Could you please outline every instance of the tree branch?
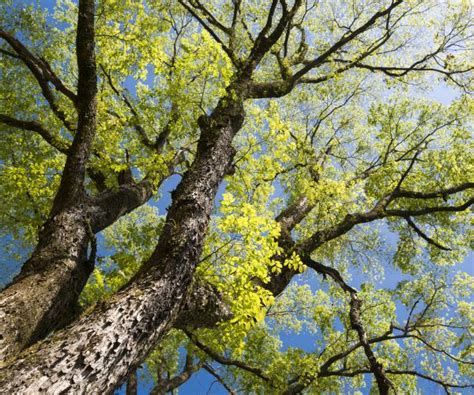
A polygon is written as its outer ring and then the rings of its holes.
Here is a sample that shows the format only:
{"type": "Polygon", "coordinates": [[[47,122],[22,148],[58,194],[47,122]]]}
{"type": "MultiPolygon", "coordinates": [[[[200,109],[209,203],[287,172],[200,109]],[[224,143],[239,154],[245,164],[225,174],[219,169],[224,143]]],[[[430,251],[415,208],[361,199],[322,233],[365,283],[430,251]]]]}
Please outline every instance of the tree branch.
{"type": "Polygon", "coordinates": [[[430,244],[435,246],[440,249],[446,251],[450,251],[453,249],[445,247],[437,242],[433,239],[428,236],[419,228],[416,225],[411,219],[410,217],[405,217],[405,219],[408,224],[416,233],[430,244]]]}
{"type": "Polygon", "coordinates": [[[44,128],[39,122],[33,121],[28,121],[20,120],[16,119],[4,114],[0,114],[0,122],[12,127],[24,130],[32,131],[36,133],[42,137],[47,143],[60,152],[67,155],[69,150],[69,144],[65,141],[60,138],[55,136],[49,131],[44,128]]]}
{"type": "Polygon", "coordinates": [[[68,155],[58,192],[54,200],[52,213],[56,213],[63,208],[77,203],[77,198],[82,199],[84,192],[84,182],[86,166],[92,144],[96,131],[96,114],[97,76],[95,56],[95,29],[94,25],[95,9],[95,0],[83,0],[79,2],[77,33],[76,38],[76,54],[79,72],[78,81],[77,107],[78,113],[78,127],[68,155]]]}
{"type": "Polygon", "coordinates": [[[365,23],[358,28],[343,36],[327,50],[322,54],[312,61],[308,62],[305,66],[295,73],[292,78],[295,81],[297,81],[311,70],[323,64],[329,57],[335,53],[345,45],[352,40],[369,29],[371,27],[381,18],[390,15],[393,9],[394,9],[404,2],[402,0],[392,1],[392,4],[384,10],[376,13],[365,23]]]}
{"type": "Polygon", "coordinates": [[[427,193],[415,191],[411,191],[400,189],[397,194],[397,197],[403,198],[418,199],[431,199],[442,198],[446,201],[448,196],[456,193],[464,191],[468,189],[474,189],[474,182],[467,182],[456,186],[427,193]]]}
{"type": "MultiPolygon", "coordinates": [[[[474,388],[474,384],[460,384],[448,383],[446,382],[412,370],[396,370],[388,369],[385,371],[389,374],[398,375],[413,375],[438,384],[442,386],[447,390],[447,388],[474,388]]],[[[446,392],[449,394],[448,390],[446,392]]]]}
{"type": "Polygon", "coordinates": [[[224,357],[215,352],[207,346],[200,342],[196,336],[187,330],[183,330],[188,337],[197,347],[203,351],[213,359],[217,362],[223,365],[230,366],[234,366],[251,373],[255,375],[261,379],[267,382],[271,381],[269,377],[264,374],[260,368],[252,367],[241,361],[224,357]]]}
{"type": "Polygon", "coordinates": [[[356,293],[351,293],[350,310],[350,314],[351,328],[357,331],[359,339],[370,365],[370,370],[374,375],[381,395],[387,395],[390,388],[394,389],[393,383],[387,378],[385,369],[382,364],[378,362],[373,351],[372,350],[367,339],[367,335],[360,318],[362,303],[362,301],[358,298],[356,293]]]}
{"type": "MultiPolygon", "coordinates": [[[[375,205],[373,209],[364,213],[349,214],[339,223],[323,230],[318,231],[297,246],[297,250],[302,254],[312,252],[322,244],[346,233],[356,225],[388,217],[399,217],[404,218],[416,216],[420,216],[437,213],[447,213],[460,212],[469,208],[474,202],[474,198],[469,199],[463,204],[456,206],[435,206],[418,209],[386,209],[385,207],[389,202],[401,197],[408,197],[426,199],[439,197],[439,191],[421,194],[399,190],[386,195],[375,205]]],[[[468,183],[444,190],[451,194],[465,190],[472,187],[472,183],[468,183]]]]}
{"type": "Polygon", "coordinates": [[[191,378],[193,374],[200,370],[204,366],[204,361],[200,361],[194,365],[192,355],[187,352],[185,364],[182,371],[177,375],[171,378],[157,383],[154,388],[150,391],[150,395],[163,395],[177,388],[183,384],[191,378]]]}
{"type": "Polygon", "coordinates": [[[232,388],[227,385],[221,376],[217,373],[215,369],[214,369],[208,364],[204,364],[203,368],[210,374],[215,377],[218,382],[227,390],[230,395],[237,395],[237,394],[232,388]]]}
{"type": "Polygon", "coordinates": [[[14,49],[18,56],[30,70],[40,86],[43,94],[53,112],[59,120],[61,120],[68,130],[74,131],[75,127],[71,122],[67,120],[65,113],[58,107],[56,100],[50,88],[48,83],[51,82],[57,90],[64,94],[67,97],[77,106],[77,96],[63,84],[57,76],[52,70],[50,66],[45,60],[34,55],[17,39],[4,30],[0,29],[0,38],[2,38],[14,49]]]}
{"type": "Polygon", "coordinates": [[[232,51],[222,40],[208,24],[200,17],[186,1],[182,0],[178,0],[179,3],[195,18],[198,22],[211,36],[221,47],[235,66],[239,66],[239,62],[232,51]]]}

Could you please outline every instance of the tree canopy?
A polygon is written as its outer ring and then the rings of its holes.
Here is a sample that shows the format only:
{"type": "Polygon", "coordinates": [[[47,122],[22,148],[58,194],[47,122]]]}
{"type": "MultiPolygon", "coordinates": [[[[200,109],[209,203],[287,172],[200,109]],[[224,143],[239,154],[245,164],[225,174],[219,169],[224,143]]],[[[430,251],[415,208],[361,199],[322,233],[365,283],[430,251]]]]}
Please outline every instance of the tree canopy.
{"type": "Polygon", "coordinates": [[[474,7],[469,0],[209,0],[78,0],[58,0],[54,7],[2,0],[0,11],[0,101],[0,232],[4,265],[18,265],[19,273],[13,279],[3,274],[0,296],[0,393],[108,393],[127,382],[127,393],[136,393],[138,367],[146,365],[155,382],[152,394],[163,394],[179,388],[197,372],[206,370],[228,393],[359,393],[417,393],[426,382],[450,393],[468,391],[473,387],[473,278],[462,264],[472,247],[474,77],[474,7]],[[288,346],[285,340],[303,334],[308,347],[288,346]],[[165,208],[168,185],[176,185],[165,208]]]}

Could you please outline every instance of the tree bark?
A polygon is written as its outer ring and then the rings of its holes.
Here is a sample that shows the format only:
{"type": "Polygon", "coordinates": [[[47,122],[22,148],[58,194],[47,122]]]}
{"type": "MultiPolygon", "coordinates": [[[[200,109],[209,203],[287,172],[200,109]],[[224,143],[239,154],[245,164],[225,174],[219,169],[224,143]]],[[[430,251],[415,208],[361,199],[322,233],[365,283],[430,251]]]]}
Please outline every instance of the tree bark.
{"type": "Polygon", "coordinates": [[[50,331],[65,324],[78,312],[77,303],[78,295],[82,289],[92,269],[91,265],[87,265],[87,252],[88,238],[86,228],[86,220],[82,210],[75,208],[63,212],[54,217],[46,223],[40,237],[38,245],[32,256],[24,265],[21,272],[14,280],[0,295],[0,359],[5,360],[36,340],[43,337],[50,331]]]}
{"type": "Polygon", "coordinates": [[[146,181],[141,183],[122,186],[117,190],[106,192],[94,200],[86,200],[73,208],[65,209],[48,220],[40,231],[39,242],[30,259],[24,264],[20,273],[0,294],[0,360],[9,359],[26,347],[45,336],[51,331],[62,327],[76,317],[79,311],[78,298],[93,268],[94,262],[89,261],[86,248],[91,241],[91,232],[96,233],[111,225],[120,217],[146,202],[152,196],[152,185],[146,181]]]}
{"type": "Polygon", "coordinates": [[[130,366],[137,366],[146,356],[159,339],[174,325],[181,310],[185,307],[188,292],[201,251],[217,189],[224,176],[230,170],[235,151],[231,143],[243,123],[244,115],[242,101],[234,99],[240,92],[230,89],[228,96],[221,100],[211,116],[204,116],[199,119],[201,133],[195,160],[172,195],[173,199],[157,248],[131,283],[105,303],[98,305],[91,314],[84,316],[69,327],[29,349],[14,362],[0,371],[0,393],[19,392],[23,393],[50,392],[92,393],[100,391],[111,391],[128,376],[130,366]]]}
{"type": "Polygon", "coordinates": [[[86,196],[84,186],[86,166],[96,129],[96,107],[97,79],[95,59],[94,18],[95,4],[93,0],[84,0],[79,2],[76,50],[78,69],[78,94],[75,102],[78,113],[77,130],[65,164],[59,188],[54,200],[50,218],[40,233],[37,247],[20,274],[15,280],[2,294],[0,301],[0,317],[2,321],[0,341],[0,356],[5,359],[58,325],[62,325],[75,315],[77,298],[92,269],[92,262],[88,262],[86,257],[88,240],[92,239],[89,220],[84,205],[86,196]]]}

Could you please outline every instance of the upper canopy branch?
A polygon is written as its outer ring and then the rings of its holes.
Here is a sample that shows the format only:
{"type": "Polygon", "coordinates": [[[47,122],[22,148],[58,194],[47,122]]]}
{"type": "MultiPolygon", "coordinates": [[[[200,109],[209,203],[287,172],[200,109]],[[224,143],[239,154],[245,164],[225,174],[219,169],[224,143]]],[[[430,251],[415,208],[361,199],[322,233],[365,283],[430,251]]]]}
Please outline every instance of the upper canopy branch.
{"type": "Polygon", "coordinates": [[[446,247],[442,245],[425,234],[413,221],[410,217],[405,217],[405,219],[409,226],[421,237],[430,244],[431,244],[442,250],[447,251],[451,251],[451,248],[446,247]]]}
{"type": "Polygon", "coordinates": [[[340,222],[330,227],[316,232],[297,246],[297,250],[303,253],[308,253],[313,251],[324,243],[344,234],[357,225],[388,217],[400,217],[404,218],[446,212],[444,213],[464,211],[474,203],[474,198],[470,198],[466,202],[456,206],[433,206],[417,209],[387,209],[388,202],[389,203],[396,199],[404,197],[424,199],[429,199],[448,196],[463,191],[474,188],[474,183],[465,183],[457,186],[441,190],[424,193],[399,189],[386,195],[375,205],[373,209],[363,213],[347,214],[345,218],[340,222]]]}
{"type": "Polygon", "coordinates": [[[251,40],[253,45],[248,56],[244,59],[240,59],[234,51],[235,41],[235,31],[241,2],[237,1],[234,5],[234,13],[231,27],[227,27],[222,23],[200,2],[196,0],[179,0],[179,3],[191,14],[222,48],[236,67],[238,71],[237,75],[246,80],[250,78],[253,72],[263,58],[281,37],[299,9],[304,1],[296,0],[290,10],[285,0],[272,0],[267,18],[265,24],[255,39],[251,40]],[[272,28],[278,5],[280,5],[281,11],[281,15],[272,32],[272,28]],[[213,26],[227,37],[228,45],[211,26],[213,26]],[[203,14],[202,18],[199,14],[203,14]]]}
{"type": "Polygon", "coordinates": [[[50,88],[49,83],[51,83],[56,89],[67,97],[77,106],[77,95],[67,88],[54,72],[49,64],[44,58],[40,58],[31,53],[20,41],[7,32],[0,28],[0,38],[3,38],[11,47],[16,53],[18,58],[21,59],[30,70],[40,86],[43,94],[53,112],[59,120],[61,120],[68,130],[73,131],[75,130],[75,126],[68,120],[64,112],[58,106],[53,93],[50,88]]]}
{"type": "Polygon", "coordinates": [[[377,12],[368,20],[358,28],[343,35],[339,40],[323,53],[313,60],[309,62],[293,75],[292,79],[296,81],[313,69],[321,65],[322,64],[345,45],[369,29],[381,18],[388,17],[393,10],[401,4],[403,3],[403,0],[392,1],[392,4],[384,10],[377,12]]]}
{"type": "Polygon", "coordinates": [[[303,2],[302,0],[296,0],[293,6],[289,10],[285,0],[281,0],[279,1],[273,0],[267,17],[266,23],[258,35],[248,57],[245,62],[243,73],[249,75],[253,72],[263,58],[271,49],[282,36],[286,29],[291,23],[303,2]],[[270,32],[278,3],[280,3],[281,9],[281,16],[273,30],[270,32]]]}
{"type": "Polygon", "coordinates": [[[168,121],[154,141],[149,138],[146,130],[139,122],[139,115],[134,106],[124,92],[120,92],[114,83],[111,74],[106,71],[104,67],[100,65],[101,70],[105,74],[108,84],[117,96],[121,98],[134,117],[134,121],[133,126],[137,132],[143,144],[147,147],[152,149],[158,153],[161,153],[168,139],[171,129],[171,125],[177,121],[178,113],[175,108],[175,106],[172,106],[171,113],[171,119],[168,121]]]}
{"type": "Polygon", "coordinates": [[[239,66],[240,62],[235,55],[233,51],[219,36],[204,20],[196,11],[196,9],[204,13],[205,17],[209,23],[215,27],[217,27],[222,31],[228,35],[230,34],[230,29],[226,27],[222,24],[199,2],[195,0],[193,1],[178,0],[181,5],[190,13],[221,47],[235,66],[239,66]]]}
{"type": "MultiPolygon", "coordinates": [[[[328,275],[346,292],[350,294],[350,307],[349,316],[351,328],[357,332],[359,339],[359,343],[344,354],[343,352],[340,357],[333,357],[321,367],[320,372],[316,375],[309,374],[304,384],[300,381],[301,377],[294,380],[290,380],[290,385],[285,394],[295,394],[299,393],[310,383],[317,377],[324,377],[330,365],[347,355],[359,347],[363,347],[366,356],[370,366],[370,371],[375,377],[380,394],[387,395],[390,388],[394,388],[392,381],[387,377],[386,372],[383,366],[377,359],[372,349],[370,344],[375,342],[368,341],[367,333],[362,322],[361,317],[362,300],[357,296],[357,291],[346,283],[338,270],[315,261],[308,256],[302,257],[303,263],[312,268],[317,272],[325,276],[328,275]]],[[[392,332],[390,330],[386,335],[392,332]]]]}
{"type": "MultiPolygon", "coordinates": [[[[366,58],[378,49],[390,39],[391,32],[388,26],[388,20],[392,10],[401,4],[403,0],[392,1],[392,4],[387,8],[374,14],[369,20],[357,29],[350,30],[329,48],[313,60],[298,60],[305,65],[293,74],[288,70],[285,71],[286,76],[283,80],[266,82],[253,82],[249,89],[249,97],[256,98],[261,98],[280,97],[289,93],[297,83],[320,83],[326,81],[335,75],[343,72],[351,68],[358,62],[366,58]],[[384,17],[388,18],[386,24],[387,28],[385,34],[373,43],[353,60],[349,64],[337,69],[329,74],[317,77],[305,77],[309,72],[327,62],[332,56],[343,48],[347,44],[371,28],[379,19],[384,17]]],[[[300,43],[300,47],[304,50],[305,46],[300,43]]]]}
{"type": "Polygon", "coordinates": [[[255,375],[266,382],[270,382],[270,378],[262,371],[262,369],[250,366],[243,362],[239,360],[231,359],[220,355],[207,346],[200,342],[196,336],[190,332],[185,330],[186,334],[189,338],[197,347],[203,351],[213,359],[219,363],[223,365],[234,366],[249,372],[255,375]]]}

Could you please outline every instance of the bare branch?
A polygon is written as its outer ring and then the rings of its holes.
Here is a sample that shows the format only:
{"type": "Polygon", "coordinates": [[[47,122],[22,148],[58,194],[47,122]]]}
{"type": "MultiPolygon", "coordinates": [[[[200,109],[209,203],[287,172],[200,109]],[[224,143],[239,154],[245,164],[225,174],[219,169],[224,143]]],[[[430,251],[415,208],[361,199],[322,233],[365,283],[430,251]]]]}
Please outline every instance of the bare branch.
{"type": "Polygon", "coordinates": [[[321,65],[332,55],[349,42],[372,27],[380,18],[389,16],[393,9],[403,3],[403,0],[392,1],[392,4],[384,10],[375,13],[368,21],[358,28],[343,36],[325,52],[312,61],[308,62],[305,66],[295,73],[292,80],[297,81],[311,70],[321,65]]]}
{"type": "Polygon", "coordinates": [[[193,358],[191,354],[187,352],[185,364],[181,373],[171,378],[157,383],[153,389],[151,390],[150,395],[163,395],[177,388],[183,384],[191,378],[193,374],[200,370],[204,366],[204,361],[200,361],[196,363],[193,363],[193,358]]]}
{"type": "MultiPolygon", "coordinates": [[[[268,53],[273,46],[281,37],[303,3],[302,0],[296,0],[292,8],[289,11],[285,1],[274,1],[272,2],[265,26],[261,30],[256,39],[249,55],[245,62],[245,66],[243,70],[243,74],[250,77],[252,73],[266,54],[268,53]],[[280,2],[282,8],[281,17],[272,32],[270,32],[273,22],[274,15],[278,2],[280,2]]],[[[253,88],[250,86],[249,91],[251,92],[253,88]]],[[[249,97],[254,97],[250,92],[249,97]]]]}
{"type": "Polygon", "coordinates": [[[234,395],[238,394],[230,387],[226,384],[222,377],[217,373],[215,369],[214,369],[208,364],[204,364],[203,368],[210,374],[215,377],[218,382],[227,390],[229,394],[234,395]]]}
{"type": "Polygon", "coordinates": [[[357,331],[360,341],[370,365],[370,370],[374,375],[381,395],[387,395],[390,388],[394,389],[393,383],[387,378],[385,369],[382,364],[378,362],[373,351],[372,350],[367,339],[367,335],[360,318],[362,303],[362,301],[358,298],[356,293],[351,293],[350,314],[351,328],[357,331]]]}
{"type": "Polygon", "coordinates": [[[234,65],[238,66],[239,62],[232,51],[222,40],[218,35],[195,11],[192,6],[191,6],[184,0],[178,0],[179,3],[196,19],[199,23],[212,37],[221,47],[227,55],[234,65]]]}
{"type": "Polygon", "coordinates": [[[339,271],[331,267],[327,266],[315,261],[308,256],[301,256],[300,258],[305,265],[311,268],[325,277],[328,276],[332,278],[343,290],[351,294],[355,294],[358,292],[346,283],[339,272],[339,271]]]}

